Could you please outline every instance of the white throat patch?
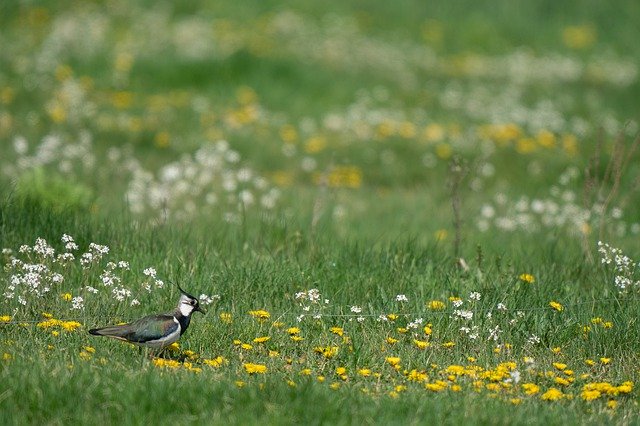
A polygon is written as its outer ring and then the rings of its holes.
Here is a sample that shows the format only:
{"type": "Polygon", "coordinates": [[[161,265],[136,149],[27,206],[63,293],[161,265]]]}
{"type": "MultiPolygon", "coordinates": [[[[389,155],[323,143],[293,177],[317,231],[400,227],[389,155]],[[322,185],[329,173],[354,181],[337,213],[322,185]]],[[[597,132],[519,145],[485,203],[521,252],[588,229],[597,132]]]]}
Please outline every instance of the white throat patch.
{"type": "Polygon", "coordinates": [[[180,299],[180,301],[178,307],[179,310],[183,316],[188,316],[192,313],[195,308],[195,307],[188,302],[192,299],[189,299],[186,295],[182,295],[180,299]]]}
{"type": "Polygon", "coordinates": [[[182,315],[184,316],[188,316],[193,312],[194,308],[195,307],[191,305],[187,302],[181,302],[179,306],[179,309],[182,315]]]}

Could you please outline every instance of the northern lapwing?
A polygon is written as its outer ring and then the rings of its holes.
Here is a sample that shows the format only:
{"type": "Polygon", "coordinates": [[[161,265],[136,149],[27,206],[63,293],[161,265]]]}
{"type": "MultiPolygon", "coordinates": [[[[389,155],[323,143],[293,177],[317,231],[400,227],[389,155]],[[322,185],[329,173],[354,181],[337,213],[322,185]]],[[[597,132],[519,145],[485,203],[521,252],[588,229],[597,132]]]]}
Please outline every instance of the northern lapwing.
{"type": "Polygon", "coordinates": [[[117,339],[160,351],[169,345],[177,341],[186,330],[190,324],[191,314],[194,312],[206,313],[200,306],[198,299],[187,293],[178,286],[181,294],[177,307],[173,313],[153,315],[146,316],[130,323],[99,328],[88,330],[91,335],[104,336],[117,339]]]}

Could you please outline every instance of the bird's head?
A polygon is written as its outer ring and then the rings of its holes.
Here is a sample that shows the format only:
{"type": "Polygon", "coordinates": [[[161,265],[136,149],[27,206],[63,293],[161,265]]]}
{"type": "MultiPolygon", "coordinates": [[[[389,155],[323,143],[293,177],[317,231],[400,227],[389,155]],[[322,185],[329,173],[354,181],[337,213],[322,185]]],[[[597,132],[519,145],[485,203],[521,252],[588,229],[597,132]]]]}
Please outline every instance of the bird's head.
{"type": "Polygon", "coordinates": [[[205,315],[205,311],[202,307],[201,309],[198,299],[191,295],[186,292],[178,285],[181,295],[178,304],[178,309],[182,315],[187,316],[194,312],[199,312],[205,315]]]}

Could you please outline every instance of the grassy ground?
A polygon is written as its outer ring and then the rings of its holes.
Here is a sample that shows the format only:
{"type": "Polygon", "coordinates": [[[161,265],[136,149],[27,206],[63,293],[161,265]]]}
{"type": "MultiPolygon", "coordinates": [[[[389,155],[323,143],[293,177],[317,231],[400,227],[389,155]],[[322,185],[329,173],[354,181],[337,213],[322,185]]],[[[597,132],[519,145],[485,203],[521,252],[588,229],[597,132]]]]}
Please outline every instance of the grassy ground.
{"type": "Polygon", "coordinates": [[[255,4],[193,2],[180,6],[167,2],[4,2],[0,7],[0,243],[0,424],[132,423],[333,424],[441,423],[446,424],[637,424],[639,375],[637,241],[640,231],[638,138],[638,5],[633,1],[556,3],[470,2],[424,6],[421,2],[262,2],[255,4]],[[195,316],[186,335],[161,358],[151,358],[134,346],[88,335],[87,329],[172,309],[179,295],[173,280],[200,298],[208,313],[195,316]]]}

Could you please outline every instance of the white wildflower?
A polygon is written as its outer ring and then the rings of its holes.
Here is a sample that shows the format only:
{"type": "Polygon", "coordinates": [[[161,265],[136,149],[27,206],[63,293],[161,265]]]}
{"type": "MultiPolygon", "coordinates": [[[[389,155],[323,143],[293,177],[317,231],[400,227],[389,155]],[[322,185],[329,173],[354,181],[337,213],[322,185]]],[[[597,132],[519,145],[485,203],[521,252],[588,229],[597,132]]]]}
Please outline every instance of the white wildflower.
{"type": "Polygon", "coordinates": [[[151,267],[150,267],[143,269],[143,274],[150,277],[155,278],[157,273],[155,268],[151,267]]]}
{"type": "Polygon", "coordinates": [[[455,316],[462,318],[466,320],[471,320],[473,317],[474,312],[467,310],[454,310],[454,312],[453,312],[455,316]]]}
{"type": "Polygon", "coordinates": [[[75,297],[71,300],[72,304],[72,308],[70,308],[76,310],[80,310],[84,309],[84,301],[82,297],[80,296],[76,296],[78,297],[75,297]]]}
{"type": "Polygon", "coordinates": [[[402,294],[397,294],[395,300],[398,302],[408,302],[408,299],[406,295],[402,294]]]}

